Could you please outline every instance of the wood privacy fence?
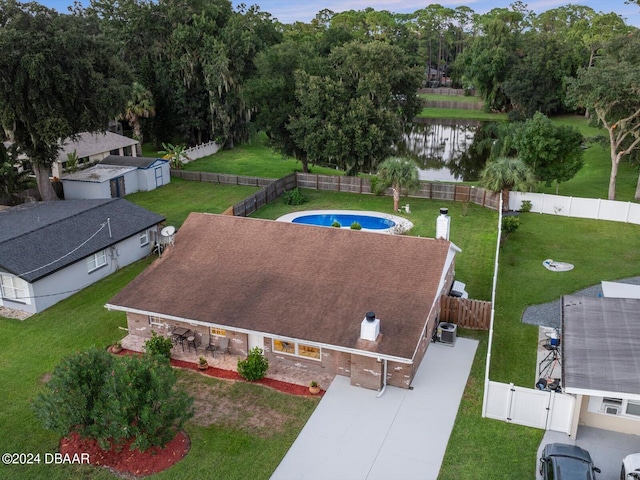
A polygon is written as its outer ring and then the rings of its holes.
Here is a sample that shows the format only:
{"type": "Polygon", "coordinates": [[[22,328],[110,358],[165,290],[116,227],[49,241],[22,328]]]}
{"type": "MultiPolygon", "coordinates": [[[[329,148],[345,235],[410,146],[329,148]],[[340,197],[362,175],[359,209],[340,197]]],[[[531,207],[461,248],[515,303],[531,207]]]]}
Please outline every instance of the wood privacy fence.
{"type": "MultiPolygon", "coordinates": [[[[408,197],[441,200],[446,200],[472,203],[496,210],[499,208],[499,194],[474,186],[433,182],[421,182],[419,189],[411,193],[408,197]]],[[[350,177],[297,173],[297,186],[301,188],[356,193],[372,193],[370,180],[362,177],[350,177]]],[[[391,189],[384,193],[391,196],[391,189]]]]}
{"type": "Polygon", "coordinates": [[[275,181],[271,178],[266,178],[234,175],[217,173],[179,170],[171,169],[171,176],[187,180],[231,185],[238,185],[249,186],[264,187],[275,181]]]}
{"type": "MultiPolygon", "coordinates": [[[[372,194],[371,182],[368,178],[332,175],[324,175],[300,173],[292,173],[279,179],[243,176],[205,172],[177,170],[171,170],[171,175],[186,180],[233,185],[238,185],[262,187],[260,191],[248,197],[224,213],[240,216],[248,216],[262,206],[277,198],[285,192],[297,187],[311,189],[364,194],[372,194]]],[[[500,195],[482,188],[468,185],[439,183],[421,182],[419,189],[411,193],[409,197],[472,203],[495,210],[499,208],[500,195]]],[[[392,195],[390,188],[384,194],[392,195]]]]}
{"type": "MultiPolygon", "coordinates": [[[[467,95],[466,90],[464,89],[457,89],[446,87],[440,87],[436,88],[424,88],[418,89],[417,94],[431,94],[444,95],[463,96],[467,95]]],[[[476,90],[470,90],[469,92],[472,96],[476,96],[476,90]]]]}
{"type": "Polygon", "coordinates": [[[443,296],[441,298],[439,321],[453,323],[462,328],[478,330],[488,330],[490,325],[491,311],[491,302],[457,297],[443,296]]]}

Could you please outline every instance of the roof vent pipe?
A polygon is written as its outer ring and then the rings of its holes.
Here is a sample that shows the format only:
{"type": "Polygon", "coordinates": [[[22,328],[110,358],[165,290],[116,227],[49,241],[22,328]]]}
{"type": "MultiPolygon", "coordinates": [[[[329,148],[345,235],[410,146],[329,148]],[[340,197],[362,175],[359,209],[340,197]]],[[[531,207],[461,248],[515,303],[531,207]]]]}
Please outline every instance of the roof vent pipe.
{"type": "Polygon", "coordinates": [[[440,214],[436,220],[436,239],[440,239],[449,240],[450,228],[450,218],[448,215],[448,208],[440,208],[440,214]]]}

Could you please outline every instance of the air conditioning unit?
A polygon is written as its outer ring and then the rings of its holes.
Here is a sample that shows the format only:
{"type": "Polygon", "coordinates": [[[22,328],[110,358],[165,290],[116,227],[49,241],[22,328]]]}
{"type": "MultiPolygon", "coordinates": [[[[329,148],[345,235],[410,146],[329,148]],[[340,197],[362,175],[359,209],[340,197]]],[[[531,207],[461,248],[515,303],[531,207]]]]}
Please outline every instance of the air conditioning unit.
{"type": "Polygon", "coordinates": [[[457,327],[454,323],[442,322],[438,324],[437,331],[437,338],[439,342],[450,346],[454,346],[457,338],[457,332],[456,334],[457,327]]]}
{"type": "Polygon", "coordinates": [[[620,413],[622,405],[622,400],[613,398],[604,398],[601,407],[601,412],[611,415],[617,415],[620,413]]]}
{"type": "Polygon", "coordinates": [[[604,404],[606,405],[603,405],[603,409],[604,413],[612,415],[618,415],[619,413],[619,406],[608,405],[604,404]]]}

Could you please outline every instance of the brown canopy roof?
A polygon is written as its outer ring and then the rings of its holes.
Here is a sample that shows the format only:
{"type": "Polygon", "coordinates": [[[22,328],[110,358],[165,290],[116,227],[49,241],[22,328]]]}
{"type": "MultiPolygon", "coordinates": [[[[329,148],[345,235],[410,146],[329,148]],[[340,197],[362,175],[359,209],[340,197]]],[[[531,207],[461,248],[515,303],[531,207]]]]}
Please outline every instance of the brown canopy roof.
{"type": "Polygon", "coordinates": [[[167,315],[253,331],[349,348],[358,348],[361,322],[367,311],[374,311],[381,320],[381,336],[374,349],[376,353],[412,359],[436,295],[451,244],[447,241],[304,225],[249,218],[192,213],[175,236],[175,244],[109,302],[109,306],[167,315]]]}

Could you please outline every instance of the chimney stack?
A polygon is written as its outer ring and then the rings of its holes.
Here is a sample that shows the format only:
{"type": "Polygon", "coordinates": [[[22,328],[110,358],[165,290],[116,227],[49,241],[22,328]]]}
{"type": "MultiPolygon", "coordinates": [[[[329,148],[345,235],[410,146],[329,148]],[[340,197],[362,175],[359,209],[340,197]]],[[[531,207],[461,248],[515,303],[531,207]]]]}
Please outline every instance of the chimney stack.
{"type": "Polygon", "coordinates": [[[366,340],[372,341],[376,341],[380,332],[380,319],[375,318],[375,313],[371,311],[367,312],[361,324],[361,331],[360,338],[366,340]]]}
{"type": "Polygon", "coordinates": [[[448,208],[440,208],[440,214],[436,220],[436,239],[440,239],[449,240],[450,228],[450,218],[448,215],[448,208]]]}

